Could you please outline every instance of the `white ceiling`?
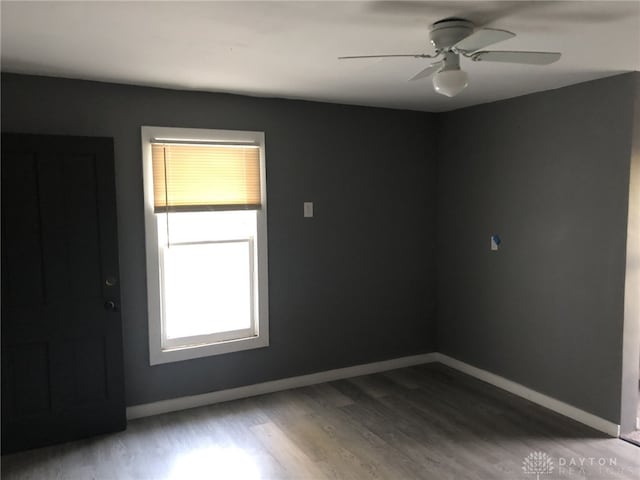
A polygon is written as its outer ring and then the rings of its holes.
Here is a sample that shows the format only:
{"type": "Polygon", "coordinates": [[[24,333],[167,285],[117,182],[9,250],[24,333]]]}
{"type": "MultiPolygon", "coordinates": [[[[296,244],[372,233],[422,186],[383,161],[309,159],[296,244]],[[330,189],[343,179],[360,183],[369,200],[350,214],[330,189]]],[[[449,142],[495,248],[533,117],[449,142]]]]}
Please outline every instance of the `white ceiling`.
{"type": "Polygon", "coordinates": [[[443,111],[549,89],[634,70],[640,70],[640,1],[615,2],[565,1],[501,1],[485,2],[451,1],[417,2],[404,1],[186,2],[1,2],[1,47],[3,71],[175,88],[235,93],[431,111],[443,111]],[[430,80],[410,82],[406,80],[428,64],[429,60],[405,59],[337,61],[339,55],[431,52],[428,42],[429,24],[451,16],[466,18],[481,26],[512,30],[518,37],[493,45],[487,49],[560,51],[563,55],[559,62],[546,67],[463,61],[462,68],[469,73],[470,86],[454,99],[435,94],[430,80]]]}

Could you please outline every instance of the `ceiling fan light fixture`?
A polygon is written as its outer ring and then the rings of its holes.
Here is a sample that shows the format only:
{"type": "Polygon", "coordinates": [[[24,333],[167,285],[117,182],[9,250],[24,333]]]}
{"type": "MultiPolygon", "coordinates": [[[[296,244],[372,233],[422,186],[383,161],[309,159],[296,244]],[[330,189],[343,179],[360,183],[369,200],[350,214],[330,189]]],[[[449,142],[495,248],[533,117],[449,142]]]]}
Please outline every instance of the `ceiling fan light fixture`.
{"type": "Polygon", "coordinates": [[[468,76],[465,71],[457,69],[450,70],[444,70],[435,74],[433,78],[433,83],[435,91],[440,94],[450,97],[454,97],[464,90],[468,85],[468,76]]]}
{"type": "Polygon", "coordinates": [[[519,51],[489,51],[481,50],[488,46],[512,38],[516,35],[509,31],[490,28],[477,28],[472,22],[459,18],[446,18],[433,24],[430,31],[430,40],[435,50],[433,54],[422,53],[370,55],[339,57],[339,59],[372,58],[412,57],[418,59],[434,59],[432,63],[411,77],[408,81],[414,81],[432,77],[433,85],[436,93],[449,97],[453,97],[461,93],[468,85],[468,76],[466,72],[460,69],[460,57],[467,58],[475,62],[483,61],[534,65],[548,65],[559,60],[561,56],[561,52],[519,51]]]}

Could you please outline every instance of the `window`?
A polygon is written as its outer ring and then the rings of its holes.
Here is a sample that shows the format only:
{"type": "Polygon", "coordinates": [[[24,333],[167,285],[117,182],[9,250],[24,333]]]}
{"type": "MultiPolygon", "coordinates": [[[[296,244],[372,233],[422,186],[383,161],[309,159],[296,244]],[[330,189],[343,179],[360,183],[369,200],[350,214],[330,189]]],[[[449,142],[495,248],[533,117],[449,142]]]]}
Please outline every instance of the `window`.
{"type": "Polygon", "coordinates": [[[268,346],[268,310],[266,212],[264,149],[264,133],[252,132],[154,127],[142,127],[143,172],[144,178],[150,361],[151,365],[268,346]]]}

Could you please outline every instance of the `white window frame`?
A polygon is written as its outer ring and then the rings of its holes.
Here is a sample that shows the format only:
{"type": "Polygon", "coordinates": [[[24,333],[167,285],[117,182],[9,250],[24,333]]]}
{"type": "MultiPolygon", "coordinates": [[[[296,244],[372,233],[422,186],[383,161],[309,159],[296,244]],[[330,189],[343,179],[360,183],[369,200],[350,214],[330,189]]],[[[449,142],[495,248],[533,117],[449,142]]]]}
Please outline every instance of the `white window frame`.
{"type": "Polygon", "coordinates": [[[267,211],[265,155],[265,138],[263,132],[180,128],[149,126],[141,126],[143,173],[147,285],[149,343],[149,352],[150,364],[154,365],[269,346],[267,237],[267,211]],[[253,307],[255,323],[255,331],[249,336],[230,340],[212,341],[210,337],[205,343],[179,347],[163,346],[164,341],[163,334],[162,298],[160,253],[158,245],[158,218],[154,211],[152,154],[151,143],[152,139],[167,139],[185,141],[236,143],[245,143],[260,146],[261,209],[256,211],[257,231],[255,254],[252,260],[254,275],[252,280],[258,287],[254,295],[253,307]]]}

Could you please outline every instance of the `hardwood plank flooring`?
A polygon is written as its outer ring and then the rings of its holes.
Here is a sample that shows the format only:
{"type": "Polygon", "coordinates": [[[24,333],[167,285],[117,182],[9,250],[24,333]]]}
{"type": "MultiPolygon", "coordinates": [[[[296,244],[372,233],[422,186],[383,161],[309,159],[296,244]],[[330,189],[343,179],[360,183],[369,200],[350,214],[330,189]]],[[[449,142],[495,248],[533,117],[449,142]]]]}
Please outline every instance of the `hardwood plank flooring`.
{"type": "Polygon", "coordinates": [[[54,479],[146,480],[237,479],[391,479],[467,479],[474,480],[497,479],[640,479],[640,448],[618,439],[614,439],[506,392],[438,364],[430,364],[307,387],[132,421],[125,432],[4,456],[1,467],[3,480],[54,479]],[[550,462],[523,469],[523,460],[534,452],[550,462]]]}

